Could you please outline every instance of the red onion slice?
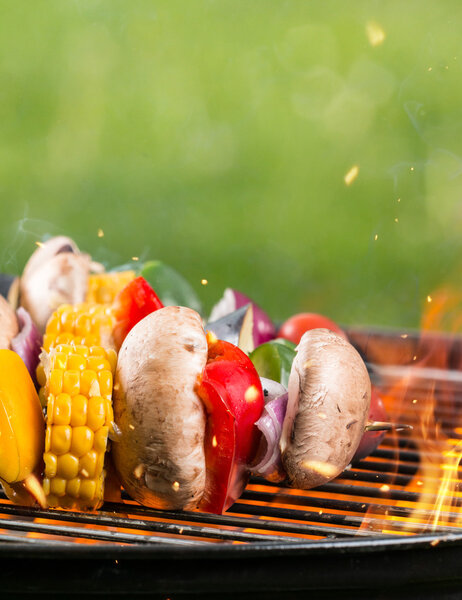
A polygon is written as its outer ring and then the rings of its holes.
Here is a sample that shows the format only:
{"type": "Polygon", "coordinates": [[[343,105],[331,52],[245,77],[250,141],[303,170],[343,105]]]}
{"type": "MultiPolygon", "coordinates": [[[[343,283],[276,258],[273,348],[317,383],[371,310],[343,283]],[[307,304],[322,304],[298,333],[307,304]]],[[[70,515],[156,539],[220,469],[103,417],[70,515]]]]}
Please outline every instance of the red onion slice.
{"type": "Polygon", "coordinates": [[[253,312],[253,330],[254,346],[256,347],[276,337],[276,329],[270,317],[256,304],[248,297],[240,292],[231,288],[226,288],[222,297],[218,303],[213,307],[209,320],[215,321],[228,314],[250,303],[252,304],[253,312]]]}
{"type": "Polygon", "coordinates": [[[42,341],[42,337],[28,312],[24,308],[20,307],[16,312],[17,317],[20,330],[17,336],[11,341],[11,349],[17,353],[23,360],[33,380],[36,381],[35,371],[39,361],[39,356],[41,349],[42,341]]]}
{"type": "Polygon", "coordinates": [[[251,468],[252,472],[263,477],[272,482],[279,482],[286,478],[285,472],[282,465],[279,443],[288,400],[288,395],[286,391],[284,394],[269,400],[265,406],[261,417],[256,423],[256,427],[262,432],[262,436],[259,449],[257,456],[258,463],[251,468]]]}

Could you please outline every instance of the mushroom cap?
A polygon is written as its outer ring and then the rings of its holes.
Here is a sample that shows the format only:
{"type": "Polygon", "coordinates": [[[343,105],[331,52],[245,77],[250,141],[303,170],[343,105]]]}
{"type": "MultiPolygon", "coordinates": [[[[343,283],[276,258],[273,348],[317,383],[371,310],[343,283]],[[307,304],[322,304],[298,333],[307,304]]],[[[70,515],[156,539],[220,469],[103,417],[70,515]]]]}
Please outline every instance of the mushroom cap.
{"type": "Polygon", "coordinates": [[[88,278],[92,265],[90,255],[81,253],[73,240],[64,236],[58,236],[47,241],[34,252],[26,265],[20,281],[20,303],[29,313],[41,332],[44,332],[48,319],[56,308],[64,303],[74,304],[84,302],[87,292],[88,278]]]}

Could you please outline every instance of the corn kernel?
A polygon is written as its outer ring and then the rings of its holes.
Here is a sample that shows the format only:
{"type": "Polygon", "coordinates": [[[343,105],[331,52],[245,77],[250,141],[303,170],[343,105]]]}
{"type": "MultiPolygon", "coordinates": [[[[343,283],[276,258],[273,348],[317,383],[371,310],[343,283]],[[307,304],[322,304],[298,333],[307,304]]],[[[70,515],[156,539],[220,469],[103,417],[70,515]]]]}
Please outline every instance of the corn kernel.
{"type": "Polygon", "coordinates": [[[86,314],[82,314],[77,317],[75,324],[75,331],[78,336],[84,337],[91,333],[92,327],[92,321],[90,317],[86,314]]]}
{"type": "Polygon", "coordinates": [[[113,409],[111,400],[106,400],[106,416],[105,425],[111,428],[111,431],[113,431],[114,419],[113,409]]]}
{"type": "Polygon", "coordinates": [[[112,397],[113,381],[112,374],[110,370],[103,370],[98,373],[98,380],[100,389],[100,393],[102,397],[109,399],[112,397]]]}
{"type": "Polygon", "coordinates": [[[103,453],[98,453],[96,462],[96,466],[95,470],[96,474],[104,472],[103,471],[104,466],[105,454],[103,453]]]}
{"type": "Polygon", "coordinates": [[[74,328],[75,320],[76,316],[73,307],[71,307],[67,310],[63,310],[61,313],[60,319],[61,327],[61,331],[69,332],[73,332],[74,328]]]}
{"type": "Polygon", "coordinates": [[[51,426],[47,426],[45,434],[45,452],[49,452],[50,451],[51,443],[51,436],[52,428],[51,426]]]}
{"type": "Polygon", "coordinates": [[[79,496],[81,481],[80,477],[75,477],[67,482],[66,489],[67,494],[74,498],[78,498],[79,496]]]}
{"type": "Polygon", "coordinates": [[[108,361],[103,357],[96,356],[92,356],[87,359],[87,362],[88,368],[94,371],[109,370],[110,370],[110,365],[108,361]]]}
{"type": "Polygon", "coordinates": [[[47,400],[45,406],[47,406],[47,412],[48,418],[47,423],[51,425],[53,424],[54,405],[55,397],[53,394],[49,394],[47,398],[47,400]],[[49,414],[48,416],[48,412],[49,410],[49,414]]]}
{"type": "Polygon", "coordinates": [[[44,386],[46,383],[46,375],[45,370],[42,364],[37,365],[36,373],[37,381],[39,385],[40,386],[44,386]]]}
{"type": "Polygon", "coordinates": [[[68,359],[68,370],[83,371],[86,367],[86,361],[85,357],[84,357],[79,354],[75,353],[76,354],[71,354],[68,359]]]}
{"type": "Polygon", "coordinates": [[[52,478],[56,476],[57,468],[57,456],[50,452],[44,452],[45,473],[45,477],[52,478]]]}
{"type": "Polygon", "coordinates": [[[89,356],[89,349],[87,346],[83,345],[79,344],[81,345],[76,345],[75,350],[78,354],[85,357],[85,358],[89,356]]]}
{"type": "Polygon", "coordinates": [[[55,340],[56,344],[66,344],[66,345],[73,341],[73,334],[68,332],[63,332],[58,335],[55,340]]]}
{"type": "Polygon", "coordinates": [[[93,499],[95,495],[96,489],[96,482],[92,479],[88,479],[90,480],[85,480],[81,481],[80,490],[79,495],[82,500],[86,500],[88,501],[93,499]]]}
{"type": "Polygon", "coordinates": [[[47,405],[47,401],[48,395],[46,390],[43,386],[39,391],[39,397],[42,407],[46,407],[47,405]]]}
{"type": "MultiPolygon", "coordinates": [[[[71,396],[66,393],[60,393],[54,401],[54,409],[50,405],[50,401],[48,407],[48,413],[53,415],[53,423],[56,425],[69,425],[71,417],[71,396]]],[[[50,421],[47,422],[50,424],[50,421]]]]}
{"type": "Polygon", "coordinates": [[[50,480],[48,477],[44,477],[42,481],[42,487],[44,492],[46,496],[48,496],[50,492],[50,480]]]}
{"type": "Polygon", "coordinates": [[[106,450],[108,436],[109,428],[108,426],[103,426],[95,432],[94,437],[94,449],[98,452],[102,453],[103,457],[106,450]]]}
{"type": "Polygon", "coordinates": [[[96,467],[98,455],[93,449],[84,456],[80,458],[79,465],[79,471],[85,478],[92,479],[95,475],[96,467]]]}
{"type": "Polygon", "coordinates": [[[57,425],[51,427],[51,443],[50,448],[52,452],[58,456],[64,454],[70,450],[72,434],[72,428],[69,426],[55,426],[57,425]]]}
{"type": "Polygon", "coordinates": [[[89,370],[85,370],[81,373],[80,380],[80,393],[88,398],[90,391],[90,389],[94,389],[95,384],[99,386],[97,375],[94,371],[89,370]]]}
{"type": "Polygon", "coordinates": [[[82,457],[90,451],[92,450],[94,441],[94,433],[89,427],[83,426],[74,427],[72,433],[72,440],[71,444],[70,449],[73,454],[78,457],[82,457]]]}
{"type": "Polygon", "coordinates": [[[96,396],[90,398],[88,402],[87,424],[94,432],[105,424],[106,412],[106,402],[103,398],[96,396]]]}
{"type": "Polygon", "coordinates": [[[110,369],[112,373],[114,373],[116,368],[117,362],[117,355],[116,351],[112,349],[108,349],[107,354],[107,358],[110,365],[110,369]]]}
{"type": "Polygon", "coordinates": [[[77,395],[80,391],[80,371],[65,370],[63,378],[63,392],[70,394],[72,396],[77,395]]]}
{"type": "Polygon", "coordinates": [[[56,312],[54,312],[47,322],[46,329],[47,333],[54,335],[52,336],[54,337],[60,332],[61,328],[61,320],[59,314],[56,312]]]}
{"type": "Polygon", "coordinates": [[[96,345],[93,345],[90,349],[90,355],[92,356],[105,358],[106,356],[106,352],[104,348],[100,346],[96,345]]]}
{"type": "Polygon", "coordinates": [[[87,406],[88,402],[86,397],[80,394],[78,394],[71,399],[71,407],[72,405],[70,425],[74,427],[82,426],[86,424],[87,416],[87,406]]]}
{"type": "Polygon", "coordinates": [[[55,368],[50,373],[49,383],[48,387],[51,394],[57,395],[62,392],[63,386],[63,382],[64,370],[55,368]]]}
{"type": "Polygon", "coordinates": [[[65,495],[66,489],[66,480],[62,479],[63,478],[54,477],[54,478],[50,480],[50,492],[56,496],[60,497],[65,495]]]}
{"type": "Polygon", "coordinates": [[[64,455],[57,458],[57,476],[63,478],[67,481],[74,478],[78,476],[79,463],[79,459],[72,454],[68,453],[64,455]]]}

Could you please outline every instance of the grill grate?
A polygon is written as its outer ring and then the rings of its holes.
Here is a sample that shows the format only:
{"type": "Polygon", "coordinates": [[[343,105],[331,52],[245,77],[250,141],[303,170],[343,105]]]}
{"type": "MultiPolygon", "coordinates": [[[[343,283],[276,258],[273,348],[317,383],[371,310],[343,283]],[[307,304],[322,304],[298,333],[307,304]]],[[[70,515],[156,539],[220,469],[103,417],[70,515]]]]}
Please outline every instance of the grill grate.
{"type": "MultiPolygon", "coordinates": [[[[186,557],[190,560],[203,556],[215,560],[254,556],[255,560],[283,555],[288,557],[337,555],[348,552],[359,566],[366,553],[423,548],[439,548],[442,553],[455,544],[462,549],[462,528],[458,526],[461,515],[462,497],[457,484],[453,495],[451,508],[443,507],[440,516],[442,525],[430,530],[426,524],[432,518],[438,490],[425,494],[425,503],[419,502],[421,495],[413,484],[423,459],[438,460],[439,441],[422,450],[414,433],[405,430],[387,435],[378,449],[369,457],[347,470],[335,481],[308,491],[280,487],[253,477],[241,498],[223,516],[191,512],[161,511],[143,507],[124,497],[124,503],[106,503],[97,514],[57,510],[40,510],[12,505],[4,496],[0,496],[0,555],[56,556],[109,557],[111,561],[138,556],[164,559],[186,557]]],[[[415,424],[424,410],[419,403],[431,394],[435,396],[443,430],[455,445],[462,439],[462,431],[451,425],[454,415],[462,406],[462,376],[452,370],[445,379],[442,371],[433,369],[409,380],[409,385],[396,401],[396,414],[390,414],[391,420],[415,424]]],[[[376,385],[388,394],[392,394],[397,382],[405,377],[407,367],[399,366],[390,367],[370,365],[376,385]]],[[[206,591],[209,579],[220,585],[218,570],[214,578],[204,571],[201,591],[206,591]]],[[[423,483],[431,483],[435,476],[430,472],[423,483]]],[[[310,570],[314,582],[319,575],[310,570]]],[[[440,570],[438,577],[449,577],[440,570]]],[[[430,561],[427,576],[433,567],[430,561]]],[[[420,560],[427,565],[424,554],[420,560]]],[[[329,586],[328,577],[322,585],[329,586]]],[[[256,575],[248,575],[247,582],[256,575]]]]}

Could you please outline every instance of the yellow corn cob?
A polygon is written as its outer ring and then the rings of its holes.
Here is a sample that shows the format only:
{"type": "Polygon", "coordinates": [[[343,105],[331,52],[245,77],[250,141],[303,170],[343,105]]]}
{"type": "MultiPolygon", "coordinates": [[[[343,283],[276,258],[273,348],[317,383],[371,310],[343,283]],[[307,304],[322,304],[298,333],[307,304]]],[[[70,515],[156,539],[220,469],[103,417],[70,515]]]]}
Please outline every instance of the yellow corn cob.
{"type": "Polygon", "coordinates": [[[108,304],[112,303],[119,292],[129,283],[134,279],[136,275],[134,271],[130,270],[125,271],[97,274],[90,275],[88,281],[88,290],[86,300],[86,302],[102,304],[108,304]]]}
{"type": "Polygon", "coordinates": [[[117,358],[115,351],[97,346],[91,347],[73,344],[61,344],[50,352],[49,374],[46,386],[48,401],[44,459],[45,467],[43,486],[49,506],[66,508],[97,509],[103,501],[105,472],[104,461],[109,432],[113,424],[112,395],[113,376],[117,358]]]}
{"type": "MultiPolygon", "coordinates": [[[[110,306],[84,303],[76,305],[62,305],[54,312],[48,321],[43,341],[43,348],[46,354],[54,347],[60,344],[68,344],[72,342],[76,345],[113,347],[112,332],[115,321],[110,306]]],[[[41,387],[39,396],[42,406],[46,406],[47,398],[44,387],[46,382],[45,365],[48,359],[46,355],[41,358],[36,373],[38,382],[41,387]]]]}

